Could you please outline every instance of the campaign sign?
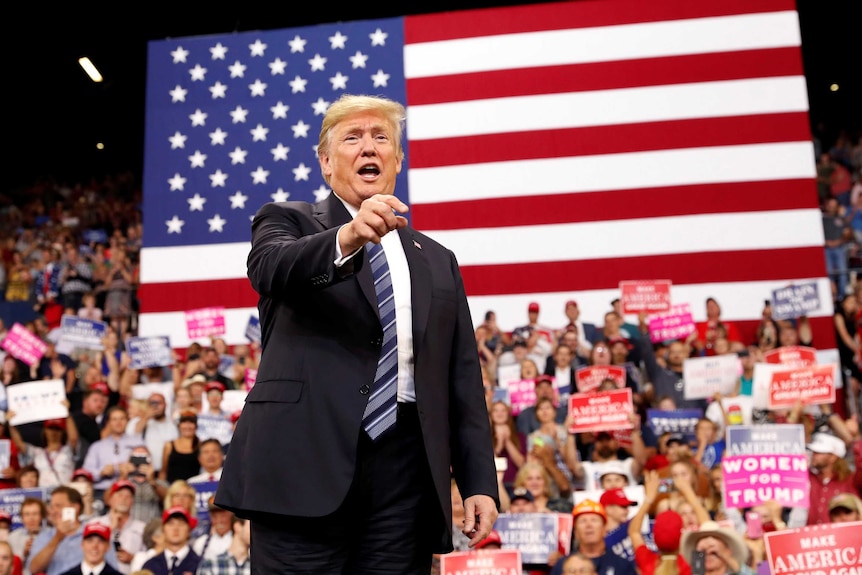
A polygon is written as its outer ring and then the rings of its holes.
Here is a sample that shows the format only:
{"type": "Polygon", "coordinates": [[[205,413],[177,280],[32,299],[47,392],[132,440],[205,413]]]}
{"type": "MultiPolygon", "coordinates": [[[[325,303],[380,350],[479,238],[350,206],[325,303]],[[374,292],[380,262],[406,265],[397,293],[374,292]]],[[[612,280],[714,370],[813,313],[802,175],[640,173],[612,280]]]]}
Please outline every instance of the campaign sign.
{"type": "Polygon", "coordinates": [[[797,400],[802,400],[803,404],[825,404],[832,405],[836,399],[834,380],[835,365],[824,365],[798,368],[773,372],[769,388],[768,409],[792,408],[797,400]]]}
{"type": "Polygon", "coordinates": [[[510,405],[513,416],[516,416],[524,409],[535,405],[536,398],[535,389],[535,379],[520,379],[520,380],[508,383],[507,387],[509,394],[511,404],[510,405]]]}
{"type": "Polygon", "coordinates": [[[573,433],[607,431],[618,429],[632,429],[632,424],[629,420],[629,414],[633,413],[632,391],[629,387],[624,389],[600,392],[572,394],[569,399],[569,413],[574,421],[568,431],[573,433]]]}
{"type": "Polygon", "coordinates": [[[68,415],[68,408],[62,403],[66,400],[65,383],[61,378],[51,380],[40,380],[8,386],[6,390],[9,410],[14,412],[14,416],[9,423],[15,425],[51,419],[65,419],[68,415]]]}
{"type": "Polygon", "coordinates": [[[245,337],[250,341],[256,343],[261,343],[261,329],[260,322],[259,318],[253,315],[250,315],[248,323],[246,327],[245,333],[245,337]]]}
{"type": "Polygon", "coordinates": [[[607,365],[601,365],[597,366],[587,366],[578,368],[575,372],[576,384],[577,390],[582,393],[595,391],[607,378],[613,380],[617,388],[624,388],[626,385],[626,372],[625,367],[621,366],[607,365]]]}
{"type": "Polygon", "coordinates": [[[685,409],[669,410],[647,409],[647,424],[657,437],[666,432],[684,435],[688,443],[692,444],[696,441],[695,432],[695,428],[698,421],[703,415],[703,410],[695,408],[689,408],[685,409]]]}
{"type": "Polygon", "coordinates": [[[717,392],[727,395],[734,391],[739,377],[739,359],[736,353],[702,357],[688,358],[683,361],[684,396],[686,400],[710,398],[717,392]]]}
{"type": "Polygon", "coordinates": [[[638,314],[642,312],[652,313],[669,311],[671,307],[671,280],[641,280],[639,281],[621,281],[620,284],[622,313],[627,314],[638,314]]]}
{"type": "Polygon", "coordinates": [[[763,539],[767,557],[767,561],[772,573],[779,575],[859,575],[862,571],[862,537],[862,521],[839,523],[826,523],[813,526],[787,529],[764,533],[763,539]]]}
{"type": "Polygon", "coordinates": [[[729,425],[726,432],[727,446],[721,463],[724,477],[724,503],[727,508],[748,508],[773,499],[784,507],[809,507],[809,488],[808,465],[805,448],[804,427],[800,424],[780,424],[776,425],[729,425]]]}
{"type": "Polygon", "coordinates": [[[550,553],[558,551],[559,541],[559,522],[556,513],[519,513],[515,514],[503,513],[498,516],[493,528],[500,534],[503,548],[520,550],[523,564],[547,564],[550,553]]]}
{"type": "Polygon", "coordinates": [[[47,344],[38,337],[30,332],[20,323],[16,322],[8,331],[0,346],[11,355],[30,366],[36,365],[47,350],[47,344]]]}
{"type": "Polygon", "coordinates": [[[205,482],[194,483],[190,484],[194,489],[196,493],[196,499],[195,503],[198,521],[198,525],[195,532],[201,532],[205,533],[209,531],[210,522],[209,509],[209,499],[215,495],[219,481],[205,482]]]}
{"type": "Polygon", "coordinates": [[[440,556],[440,575],[523,575],[521,552],[515,549],[480,549],[478,550],[448,553],[440,556]]]}
{"type": "Polygon", "coordinates": [[[797,318],[808,315],[812,312],[820,310],[820,300],[818,292],[818,286],[816,282],[806,283],[777,289],[772,291],[772,318],[776,320],[783,320],[797,318]]]}
{"type": "Polygon", "coordinates": [[[0,490],[0,511],[8,513],[12,518],[10,531],[22,526],[22,522],[20,514],[21,509],[21,505],[25,499],[32,498],[45,501],[46,497],[46,492],[44,488],[12,488],[0,490]]]}
{"type": "Polygon", "coordinates": [[[684,339],[696,330],[696,326],[690,308],[690,304],[682,304],[672,305],[669,311],[650,316],[648,322],[651,342],[656,343],[669,340],[684,339]]]}
{"type": "Polygon", "coordinates": [[[236,364],[236,358],[229,354],[225,354],[220,356],[220,361],[218,369],[219,374],[220,374],[233,380],[234,372],[234,367],[236,364]]]}
{"type": "Polygon", "coordinates": [[[76,347],[93,350],[103,350],[104,348],[102,341],[106,333],[107,323],[100,321],[87,319],[75,316],[67,315],[63,315],[61,319],[61,339],[66,342],[76,347]]]}
{"type": "Polygon", "coordinates": [[[224,312],[224,307],[209,307],[192,310],[185,311],[186,324],[188,337],[192,340],[208,336],[217,336],[224,335],[226,331],[224,312]]]}
{"type": "Polygon", "coordinates": [[[256,368],[246,368],[245,373],[244,379],[246,390],[249,391],[253,388],[255,384],[258,371],[256,368]]]}
{"type": "Polygon", "coordinates": [[[172,350],[170,344],[170,340],[168,336],[152,336],[150,337],[133,337],[129,338],[126,344],[127,350],[131,360],[130,368],[137,370],[149,367],[160,367],[173,365],[172,350]]]}
{"type": "Polygon", "coordinates": [[[202,441],[208,439],[215,438],[223,445],[229,444],[232,438],[233,429],[231,421],[224,414],[206,414],[202,413],[197,415],[197,436],[202,441]]]}
{"type": "Polygon", "coordinates": [[[817,351],[815,348],[803,346],[783,346],[764,353],[764,359],[767,363],[774,364],[780,364],[789,367],[806,367],[818,364],[817,355],[817,351]]]}

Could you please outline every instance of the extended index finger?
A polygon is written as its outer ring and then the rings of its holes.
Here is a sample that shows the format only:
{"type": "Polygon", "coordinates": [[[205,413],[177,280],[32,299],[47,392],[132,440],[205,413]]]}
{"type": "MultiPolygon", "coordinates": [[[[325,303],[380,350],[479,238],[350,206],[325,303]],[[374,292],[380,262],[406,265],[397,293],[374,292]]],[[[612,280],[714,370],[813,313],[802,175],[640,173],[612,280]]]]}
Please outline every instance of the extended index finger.
{"type": "Polygon", "coordinates": [[[375,195],[375,199],[382,202],[387,204],[390,208],[400,213],[405,213],[409,210],[408,206],[395,196],[387,194],[375,195]]]}

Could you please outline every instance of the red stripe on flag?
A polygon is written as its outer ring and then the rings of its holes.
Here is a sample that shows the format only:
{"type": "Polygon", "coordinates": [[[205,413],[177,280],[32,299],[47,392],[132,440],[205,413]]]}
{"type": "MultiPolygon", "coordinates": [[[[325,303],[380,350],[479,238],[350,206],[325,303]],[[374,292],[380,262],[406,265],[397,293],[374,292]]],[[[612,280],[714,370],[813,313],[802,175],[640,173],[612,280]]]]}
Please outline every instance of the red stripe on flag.
{"type": "Polygon", "coordinates": [[[179,283],[149,283],[140,285],[137,292],[142,313],[176,312],[208,307],[236,308],[241,307],[256,307],[258,303],[258,295],[252,288],[249,281],[246,277],[222,280],[194,281],[179,283]]]}
{"type": "Polygon", "coordinates": [[[559,66],[522,68],[407,79],[406,88],[410,106],[481,99],[666,85],[766,77],[796,76],[804,74],[798,47],[768,49],[577,64],[559,66]]]}
{"type": "Polygon", "coordinates": [[[657,150],[752,144],[811,140],[807,112],[788,113],[652,122],[493,134],[409,141],[410,169],[530,159],[611,154],[657,150]]]}
{"type": "Polygon", "coordinates": [[[709,2],[693,2],[689,0],[664,0],[660,2],[648,2],[641,0],[587,0],[575,2],[571,1],[491,9],[480,9],[405,17],[405,44],[471,37],[570,28],[582,28],[745,14],[796,10],[794,0],[713,0],[709,2]]]}
{"type": "Polygon", "coordinates": [[[526,196],[428,204],[412,204],[410,218],[416,228],[424,231],[554,224],[678,216],[708,213],[765,212],[775,210],[817,208],[816,184],[810,179],[794,180],[729,183],[636,189],[537,196],[526,196]]]}
{"type": "MultiPolygon", "coordinates": [[[[709,283],[768,281],[784,277],[816,278],[824,276],[825,262],[822,246],[766,250],[733,251],[608,258],[589,260],[560,261],[496,265],[461,266],[466,291],[469,296],[577,291],[618,288],[620,278],[641,279],[656,278],[669,279],[674,285],[703,283],[706,279],[709,283]]],[[[728,230],[729,234],[742,232],[738,230],[728,230]]],[[[616,238],[604,238],[604,241],[616,241],[616,238]]],[[[626,241],[636,241],[635,237],[626,241]]]]}

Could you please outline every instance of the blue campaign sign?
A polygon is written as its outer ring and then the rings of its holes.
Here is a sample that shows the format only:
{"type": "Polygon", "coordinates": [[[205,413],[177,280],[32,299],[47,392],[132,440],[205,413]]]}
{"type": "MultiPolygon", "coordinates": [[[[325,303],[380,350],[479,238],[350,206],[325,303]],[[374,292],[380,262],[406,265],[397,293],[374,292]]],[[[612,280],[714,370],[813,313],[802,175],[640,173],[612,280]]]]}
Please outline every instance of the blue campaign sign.
{"type": "Polygon", "coordinates": [[[141,369],[147,367],[160,367],[173,365],[172,350],[170,344],[170,340],[168,336],[152,336],[150,337],[133,337],[128,339],[127,344],[127,350],[129,354],[131,362],[130,367],[133,369],[141,369]]]}
{"type": "Polygon", "coordinates": [[[547,564],[549,555],[558,550],[559,536],[559,521],[556,513],[522,513],[512,514],[504,513],[499,515],[493,527],[500,535],[504,549],[518,549],[521,553],[523,564],[547,564]]]}
{"type": "Polygon", "coordinates": [[[88,244],[108,244],[108,239],[107,232],[102,229],[86,229],[82,234],[83,240],[88,244]]]}
{"type": "Polygon", "coordinates": [[[666,432],[683,434],[689,443],[695,442],[695,429],[697,422],[703,415],[703,410],[695,408],[693,409],[680,409],[672,411],[653,409],[647,409],[647,424],[657,437],[666,432]]]}
{"type": "Polygon", "coordinates": [[[776,320],[792,319],[808,315],[820,309],[820,301],[817,282],[812,282],[777,289],[772,291],[772,317],[776,320]]]}
{"type": "Polygon", "coordinates": [[[77,347],[94,350],[102,350],[103,346],[102,341],[105,337],[107,325],[105,322],[68,315],[64,315],[61,319],[61,339],[66,342],[72,344],[77,347]]]}
{"type": "Polygon", "coordinates": [[[43,488],[29,488],[25,489],[19,488],[13,489],[4,489],[0,490],[0,510],[9,514],[12,518],[11,531],[23,525],[20,517],[21,505],[26,498],[33,498],[45,501],[46,497],[46,490],[43,488]]]}
{"type": "Polygon", "coordinates": [[[726,431],[727,445],[725,455],[730,456],[765,455],[806,455],[804,428],[802,424],[773,424],[771,425],[736,425],[728,426],[726,431]]]}
{"type": "Polygon", "coordinates": [[[255,316],[251,315],[248,322],[245,333],[245,337],[250,341],[256,343],[261,343],[261,333],[260,320],[255,316]]]}
{"type": "Polygon", "coordinates": [[[218,481],[204,482],[190,484],[196,490],[196,508],[198,524],[194,530],[195,533],[207,533],[210,527],[209,506],[209,499],[214,496],[218,486],[218,481]]]}

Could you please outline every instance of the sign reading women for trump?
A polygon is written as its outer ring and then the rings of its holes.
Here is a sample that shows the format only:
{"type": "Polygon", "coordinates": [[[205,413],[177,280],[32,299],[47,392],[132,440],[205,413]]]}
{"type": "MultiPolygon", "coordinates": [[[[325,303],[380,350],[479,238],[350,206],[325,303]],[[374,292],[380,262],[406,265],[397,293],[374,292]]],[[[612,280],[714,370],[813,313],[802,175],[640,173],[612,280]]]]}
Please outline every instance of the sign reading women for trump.
{"type": "Polygon", "coordinates": [[[727,354],[713,356],[692,358],[686,359],[683,364],[684,394],[685,399],[699,399],[710,398],[717,392],[727,395],[735,389],[740,372],[739,357],[735,354],[727,354]]]}
{"type": "Polygon", "coordinates": [[[15,323],[9,330],[2,342],[0,346],[12,356],[22,361],[28,365],[32,366],[39,362],[47,349],[47,345],[41,339],[30,332],[24,326],[19,323],[15,323]]]}
{"type": "Polygon", "coordinates": [[[727,427],[727,447],[721,463],[724,477],[724,505],[729,508],[747,508],[773,499],[784,507],[809,507],[809,479],[803,426],[796,424],[776,425],[735,425],[727,427]]]}
{"type": "Polygon", "coordinates": [[[578,368],[575,373],[576,383],[577,390],[582,393],[596,390],[605,380],[609,379],[613,381],[617,388],[621,388],[625,387],[626,381],[626,371],[624,367],[611,365],[601,365],[597,366],[589,366],[578,368]]]}
{"type": "Polygon", "coordinates": [[[639,281],[620,281],[622,312],[636,314],[642,312],[652,313],[669,311],[671,307],[671,280],[643,280],[639,281]]]}
{"type": "Polygon", "coordinates": [[[225,324],[224,307],[209,307],[205,308],[185,311],[185,315],[188,338],[192,340],[208,336],[217,336],[224,335],[226,331],[225,324]]]}
{"type": "Polygon", "coordinates": [[[521,553],[517,550],[492,549],[486,550],[481,550],[448,553],[440,556],[440,575],[522,575],[523,571],[521,553]]]}
{"type": "Polygon", "coordinates": [[[764,542],[769,566],[773,575],[862,575],[862,536],[860,532],[862,521],[835,523],[770,532],[764,534],[764,542]]]}
{"type": "Polygon", "coordinates": [[[648,322],[651,341],[655,343],[668,340],[683,339],[696,330],[696,328],[689,303],[672,305],[670,311],[650,316],[648,322]]]}
{"type": "Polygon", "coordinates": [[[833,404],[836,398],[834,377],[835,365],[827,365],[823,366],[814,366],[785,370],[773,371],[768,393],[768,409],[792,408],[799,399],[806,405],[817,404],[833,404]]]}
{"type": "Polygon", "coordinates": [[[569,399],[569,413],[572,417],[572,424],[568,431],[575,433],[594,431],[606,431],[632,428],[632,424],[629,419],[629,414],[633,413],[632,391],[629,387],[624,389],[600,392],[572,394],[569,399]]]}

